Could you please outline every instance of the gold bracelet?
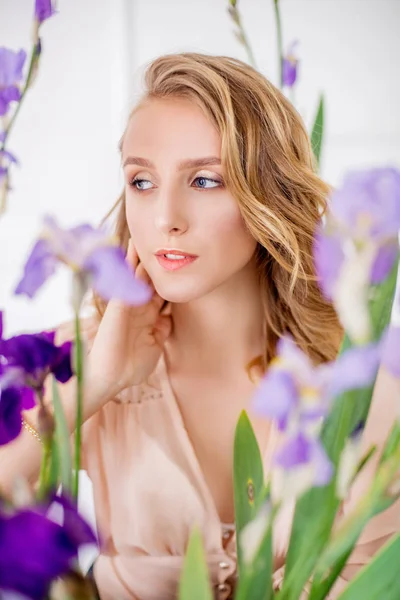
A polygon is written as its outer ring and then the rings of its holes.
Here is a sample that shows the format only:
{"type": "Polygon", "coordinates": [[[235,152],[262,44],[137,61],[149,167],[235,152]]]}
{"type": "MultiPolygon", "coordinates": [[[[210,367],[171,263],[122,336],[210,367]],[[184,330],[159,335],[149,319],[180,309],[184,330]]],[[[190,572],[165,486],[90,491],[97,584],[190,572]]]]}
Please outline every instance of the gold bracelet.
{"type": "Polygon", "coordinates": [[[41,436],[39,434],[36,429],[29,424],[23,417],[22,419],[22,426],[34,437],[40,442],[42,442],[41,436]]]}

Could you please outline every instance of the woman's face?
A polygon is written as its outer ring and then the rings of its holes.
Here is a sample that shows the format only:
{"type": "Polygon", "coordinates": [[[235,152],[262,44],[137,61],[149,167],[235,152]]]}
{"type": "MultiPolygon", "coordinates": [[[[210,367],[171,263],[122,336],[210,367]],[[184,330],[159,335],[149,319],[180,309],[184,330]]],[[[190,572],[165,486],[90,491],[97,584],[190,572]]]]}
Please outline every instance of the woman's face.
{"type": "Polygon", "coordinates": [[[246,229],[236,201],[224,184],[224,172],[220,163],[222,138],[199,107],[186,99],[150,100],[135,112],[128,125],[122,149],[126,191],[126,216],[131,236],[140,260],[151,278],[159,295],[170,302],[183,303],[199,298],[226,284],[236,276],[251,262],[257,243],[246,229]],[[195,259],[175,260],[166,258],[162,255],[171,249],[180,253],[194,255],[195,259]]]}

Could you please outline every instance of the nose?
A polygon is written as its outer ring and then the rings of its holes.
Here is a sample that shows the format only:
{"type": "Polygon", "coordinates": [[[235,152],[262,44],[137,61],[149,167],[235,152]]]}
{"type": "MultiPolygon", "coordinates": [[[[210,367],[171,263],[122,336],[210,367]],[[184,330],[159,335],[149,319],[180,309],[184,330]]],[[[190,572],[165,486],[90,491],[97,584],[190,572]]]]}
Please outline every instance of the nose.
{"type": "Polygon", "coordinates": [[[175,188],[161,190],[160,188],[156,204],[155,226],[163,235],[181,235],[187,231],[188,227],[188,219],[185,213],[185,204],[184,199],[176,188],[175,188]]]}

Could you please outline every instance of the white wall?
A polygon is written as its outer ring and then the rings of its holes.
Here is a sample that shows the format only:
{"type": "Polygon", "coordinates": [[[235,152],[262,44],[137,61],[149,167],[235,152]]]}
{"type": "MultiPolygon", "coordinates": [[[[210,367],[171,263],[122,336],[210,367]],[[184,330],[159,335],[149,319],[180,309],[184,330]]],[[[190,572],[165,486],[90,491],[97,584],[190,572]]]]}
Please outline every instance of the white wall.
{"type": "MultiPolygon", "coordinates": [[[[129,107],[137,95],[142,65],[157,55],[172,51],[189,50],[232,55],[246,60],[245,52],[235,39],[227,12],[228,0],[59,0],[59,15],[45,23],[42,30],[44,52],[39,76],[24,105],[10,141],[10,147],[20,159],[21,167],[13,172],[14,192],[10,194],[8,212],[0,221],[0,306],[6,310],[7,333],[52,326],[69,317],[67,276],[61,274],[45,287],[32,303],[11,295],[21,271],[26,254],[38,231],[42,214],[52,212],[65,225],[86,221],[97,223],[115,199],[122,184],[117,145],[129,107]]],[[[319,91],[324,91],[327,99],[327,137],[323,159],[323,174],[331,183],[337,183],[348,167],[400,163],[400,88],[396,70],[400,47],[400,0],[281,0],[285,43],[297,38],[300,42],[301,74],[296,96],[299,109],[309,126],[313,116],[319,91]]],[[[273,17],[273,0],[239,0],[244,24],[251,40],[260,69],[275,82],[277,73],[276,39],[273,17]]],[[[0,0],[0,44],[16,49],[29,43],[32,0],[0,0]]]]}
{"type": "MultiPolygon", "coordinates": [[[[60,0],[58,13],[42,26],[43,53],[38,79],[25,100],[8,146],[20,159],[21,167],[12,171],[14,192],[10,194],[8,211],[0,220],[0,306],[6,309],[7,333],[26,329],[33,330],[55,325],[70,316],[68,301],[69,282],[66,271],[52,280],[33,301],[10,295],[20,275],[27,252],[39,230],[43,213],[53,213],[65,226],[87,221],[97,224],[116,199],[122,185],[117,147],[123,126],[128,85],[126,39],[124,31],[124,4],[118,0],[60,0]]],[[[35,0],[0,0],[0,44],[14,49],[29,47],[31,31],[31,11],[35,0]]]]}

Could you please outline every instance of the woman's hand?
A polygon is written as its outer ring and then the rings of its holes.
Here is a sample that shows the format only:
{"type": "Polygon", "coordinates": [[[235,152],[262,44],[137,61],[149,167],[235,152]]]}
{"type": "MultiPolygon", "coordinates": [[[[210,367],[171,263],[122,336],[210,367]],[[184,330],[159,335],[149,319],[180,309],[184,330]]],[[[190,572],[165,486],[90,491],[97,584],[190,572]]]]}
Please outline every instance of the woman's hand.
{"type": "Polygon", "coordinates": [[[108,304],[103,317],[100,322],[89,353],[86,368],[90,381],[96,385],[97,391],[101,388],[100,397],[112,397],[127,387],[141,383],[152,373],[160,357],[164,343],[171,331],[171,317],[160,312],[165,302],[155,291],[151,281],[142,264],[140,264],[132,240],[130,240],[127,253],[127,261],[136,272],[136,277],[148,283],[153,289],[153,297],[146,305],[138,306],[128,306],[117,300],[111,300],[108,304]]]}

